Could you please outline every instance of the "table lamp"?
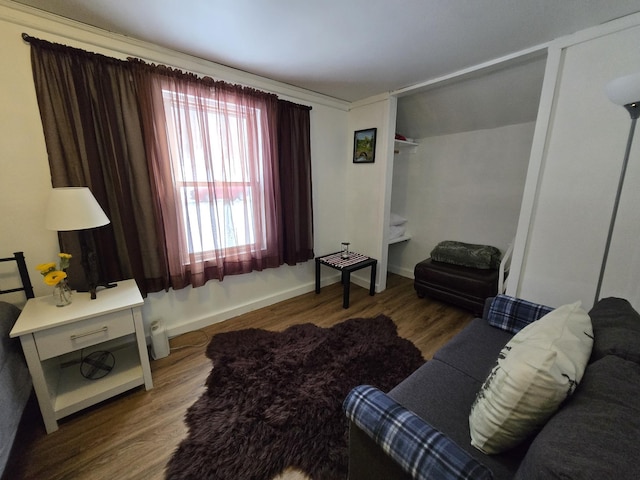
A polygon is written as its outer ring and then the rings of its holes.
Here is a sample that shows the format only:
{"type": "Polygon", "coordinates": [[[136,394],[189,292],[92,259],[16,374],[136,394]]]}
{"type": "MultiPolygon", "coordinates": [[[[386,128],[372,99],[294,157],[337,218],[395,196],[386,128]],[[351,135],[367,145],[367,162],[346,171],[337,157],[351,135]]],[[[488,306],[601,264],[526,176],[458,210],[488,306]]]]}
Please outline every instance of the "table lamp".
{"type": "MultiPolygon", "coordinates": [[[[50,195],[45,216],[45,228],[49,230],[62,231],[79,231],[79,235],[82,258],[81,262],[84,269],[89,291],[92,299],[96,299],[96,290],[98,282],[97,255],[88,239],[88,230],[106,225],[111,222],[91,192],[88,187],[63,187],[61,188],[53,188],[50,195]]],[[[115,285],[104,285],[108,287],[115,285]]]]}

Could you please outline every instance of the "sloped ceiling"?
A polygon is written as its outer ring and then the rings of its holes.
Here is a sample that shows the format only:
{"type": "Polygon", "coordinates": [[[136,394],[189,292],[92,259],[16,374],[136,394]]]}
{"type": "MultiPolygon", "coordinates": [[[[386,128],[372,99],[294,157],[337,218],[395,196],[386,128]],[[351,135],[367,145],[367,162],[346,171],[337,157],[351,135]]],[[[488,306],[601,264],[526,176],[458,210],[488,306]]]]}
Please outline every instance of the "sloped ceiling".
{"type": "Polygon", "coordinates": [[[492,128],[535,121],[537,114],[544,73],[546,57],[542,54],[532,58],[510,63],[492,71],[480,73],[398,98],[397,132],[409,137],[417,139],[426,137],[492,128]]]}
{"type": "Polygon", "coordinates": [[[135,38],[346,101],[354,101],[413,85],[520,51],[616,18],[640,11],[640,2],[636,0],[325,0],[318,1],[288,0],[19,0],[0,2],[27,5],[89,25],[135,38]]]}

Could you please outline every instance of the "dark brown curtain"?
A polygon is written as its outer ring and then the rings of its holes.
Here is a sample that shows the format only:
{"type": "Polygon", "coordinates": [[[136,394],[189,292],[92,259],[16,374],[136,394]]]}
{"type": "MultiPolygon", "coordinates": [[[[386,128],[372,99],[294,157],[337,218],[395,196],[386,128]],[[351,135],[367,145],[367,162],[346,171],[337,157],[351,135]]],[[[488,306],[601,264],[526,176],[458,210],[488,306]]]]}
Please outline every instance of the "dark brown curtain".
{"type": "Polygon", "coordinates": [[[281,237],[283,252],[283,259],[286,264],[293,265],[314,258],[313,245],[313,222],[310,135],[310,107],[296,104],[283,100],[278,100],[278,152],[280,183],[281,203],[283,210],[282,232],[281,237]]]}
{"type": "MultiPolygon", "coordinates": [[[[164,252],[162,230],[157,227],[156,200],[151,190],[135,88],[126,62],[29,37],[34,80],[48,154],[53,187],[72,186],[88,186],[112,222],[107,226],[91,231],[95,243],[103,281],[115,281],[127,278],[135,278],[143,294],[168,288],[167,268],[164,252]]],[[[76,232],[60,233],[61,248],[80,258],[76,232]]],[[[72,262],[70,280],[84,275],[78,267],[80,262],[72,262]]]]}

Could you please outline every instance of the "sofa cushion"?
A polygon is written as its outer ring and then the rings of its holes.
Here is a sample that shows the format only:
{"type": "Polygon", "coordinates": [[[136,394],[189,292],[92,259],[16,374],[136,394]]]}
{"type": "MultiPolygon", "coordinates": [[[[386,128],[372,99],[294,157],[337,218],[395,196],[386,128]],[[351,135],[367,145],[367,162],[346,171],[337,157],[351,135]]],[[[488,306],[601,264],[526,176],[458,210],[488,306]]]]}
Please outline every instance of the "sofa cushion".
{"type": "Polygon", "coordinates": [[[497,365],[488,376],[473,405],[469,418],[472,445],[486,453],[491,454],[505,451],[521,442],[545,423],[558,407],[573,391],[581,379],[590,355],[593,341],[590,316],[580,307],[580,302],[558,308],[521,330],[504,348],[499,356],[497,365]]]}
{"type": "Polygon", "coordinates": [[[602,358],[608,354],[612,354],[640,364],[640,316],[627,300],[612,297],[600,300],[589,313],[592,320],[594,336],[594,344],[591,358],[592,362],[602,358]]]}
{"type": "Polygon", "coordinates": [[[491,326],[484,320],[480,318],[475,318],[465,328],[434,354],[433,358],[441,361],[465,373],[478,382],[482,383],[495,365],[500,351],[513,336],[507,332],[491,326]]]}
{"type": "Polygon", "coordinates": [[[529,324],[539,319],[548,313],[552,311],[552,308],[525,300],[509,296],[502,294],[498,294],[493,300],[486,315],[487,322],[491,325],[511,333],[516,333],[529,324]]]}
{"type": "Polygon", "coordinates": [[[640,449],[637,444],[640,434],[640,366],[636,363],[611,355],[589,365],[586,370],[582,382],[568,402],[551,418],[533,442],[517,473],[516,479],[525,480],[557,478],[583,480],[615,479],[619,480],[640,478],[640,449]]]}
{"type": "MultiPolygon", "coordinates": [[[[469,432],[468,413],[482,383],[475,380],[466,374],[436,359],[427,362],[401,383],[389,392],[389,396],[408,409],[415,413],[435,428],[443,433],[477,460],[491,470],[495,480],[512,479],[526,450],[517,448],[505,454],[489,456],[471,446],[469,432]]],[[[496,360],[488,360],[490,364],[496,360]]]]}

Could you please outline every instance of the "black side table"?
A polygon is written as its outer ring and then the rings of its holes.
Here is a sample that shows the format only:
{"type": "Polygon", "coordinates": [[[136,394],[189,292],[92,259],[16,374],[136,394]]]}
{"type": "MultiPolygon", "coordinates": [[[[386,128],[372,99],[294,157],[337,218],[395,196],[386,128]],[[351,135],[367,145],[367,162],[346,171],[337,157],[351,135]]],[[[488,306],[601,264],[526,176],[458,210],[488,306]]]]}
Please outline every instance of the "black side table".
{"type": "Polygon", "coordinates": [[[372,297],[375,293],[375,281],[377,265],[377,260],[361,254],[351,252],[348,259],[341,259],[341,252],[334,253],[315,258],[315,273],[316,281],[315,288],[316,294],[320,293],[320,279],[321,265],[325,265],[341,272],[341,278],[343,286],[343,308],[349,308],[350,280],[350,273],[371,266],[370,286],[369,293],[372,297]]]}

